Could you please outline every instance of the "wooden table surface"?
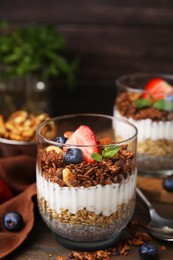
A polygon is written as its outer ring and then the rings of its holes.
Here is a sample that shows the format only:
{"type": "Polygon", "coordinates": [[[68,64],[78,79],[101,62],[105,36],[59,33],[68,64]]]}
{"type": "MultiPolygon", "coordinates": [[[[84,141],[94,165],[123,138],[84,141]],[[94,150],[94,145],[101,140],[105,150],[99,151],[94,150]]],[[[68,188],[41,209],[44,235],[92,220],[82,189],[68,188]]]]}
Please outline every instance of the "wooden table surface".
{"type": "MultiPolygon", "coordinates": [[[[36,206],[35,215],[35,223],[32,231],[31,231],[29,236],[19,249],[14,253],[6,258],[9,260],[37,260],[41,259],[44,260],[48,259],[53,260],[57,259],[58,256],[68,256],[71,250],[65,248],[58,243],[54,238],[51,232],[42,220],[40,216],[36,206]]],[[[158,247],[160,257],[159,260],[173,260],[173,242],[166,242],[160,241],[153,239],[158,247]],[[159,249],[163,244],[167,249],[163,251],[159,249]]],[[[173,218],[173,204],[167,203],[153,202],[153,204],[161,215],[165,217],[173,218]]],[[[148,221],[149,217],[148,212],[144,205],[137,198],[136,208],[134,214],[133,219],[138,219],[144,221],[148,221]]],[[[130,251],[127,256],[115,256],[111,259],[124,260],[136,260],[141,259],[138,252],[139,246],[132,246],[130,251]]]]}

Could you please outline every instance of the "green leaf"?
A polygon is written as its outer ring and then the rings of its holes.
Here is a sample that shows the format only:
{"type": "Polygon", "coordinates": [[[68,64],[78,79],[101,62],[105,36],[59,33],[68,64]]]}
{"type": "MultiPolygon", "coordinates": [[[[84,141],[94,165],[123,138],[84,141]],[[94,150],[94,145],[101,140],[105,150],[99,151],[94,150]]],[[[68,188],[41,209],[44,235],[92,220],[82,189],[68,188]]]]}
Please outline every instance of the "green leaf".
{"type": "Polygon", "coordinates": [[[66,79],[69,87],[73,87],[76,82],[77,66],[75,60],[68,60],[66,56],[66,40],[64,36],[59,33],[57,26],[53,25],[29,24],[24,26],[20,26],[12,28],[7,21],[5,21],[0,23],[0,66],[4,68],[2,77],[5,78],[12,76],[12,75],[17,76],[17,75],[24,76],[28,74],[32,74],[37,75],[43,80],[48,80],[54,78],[62,77],[66,79]]]}
{"type": "Polygon", "coordinates": [[[91,154],[91,158],[99,162],[102,161],[102,156],[99,154],[94,152],[91,154]]]}
{"type": "Polygon", "coordinates": [[[102,152],[102,155],[98,153],[93,152],[91,155],[91,158],[99,162],[102,161],[103,158],[111,158],[119,151],[119,147],[117,146],[108,146],[110,147],[106,147],[102,152]]]}
{"type": "Polygon", "coordinates": [[[108,146],[110,147],[106,147],[102,152],[102,157],[107,158],[111,158],[119,151],[119,147],[117,146],[108,146]]]}
{"type": "Polygon", "coordinates": [[[160,99],[156,101],[153,105],[153,107],[159,110],[168,111],[173,111],[173,102],[172,102],[169,100],[164,99],[160,99]]]}
{"type": "Polygon", "coordinates": [[[4,20],[0,22],[0,27],[3,31],[7,31],[9,28],[8,22],[5,20],[4,20]]]}
{"type": "Polygon", "coordinates": [[[136,100],[135,99],[134,103],[137,107],[141,109],[142,108],[149,107],[153,104],[151,102],[144,98],[141,98],[136,100]]]}

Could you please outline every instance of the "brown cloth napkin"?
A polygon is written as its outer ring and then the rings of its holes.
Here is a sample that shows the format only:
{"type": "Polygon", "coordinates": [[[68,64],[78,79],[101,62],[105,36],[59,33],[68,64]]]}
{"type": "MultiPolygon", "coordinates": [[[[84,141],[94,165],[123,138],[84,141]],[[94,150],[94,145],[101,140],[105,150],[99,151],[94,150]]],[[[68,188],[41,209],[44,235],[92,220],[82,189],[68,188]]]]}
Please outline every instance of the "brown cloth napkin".
{"type": "Polygon", "coordinates": [[[0,158],[0,178],[3,179],[6,184],[12,189],[14,193],[14,197],[6,202],[0,205],[0,259],[5,257],[12,252],[18,247],[19,247],[26,238],[33,226],[34,222],[34,203],[32,199],[36,194],[36,187],[35,180],[36,172],[35,174],[36,163],[36,159],[33,157],[25,155],[18,155],[20,156],[8,157],[0,158]],[[23,229],[18,232],[10,232],[6,230],[3,226],[3,217],[5,213],[9,211],[13,211],[14,210],[18,211],[22,216],[24,220],[24,225],[23,229]]]}

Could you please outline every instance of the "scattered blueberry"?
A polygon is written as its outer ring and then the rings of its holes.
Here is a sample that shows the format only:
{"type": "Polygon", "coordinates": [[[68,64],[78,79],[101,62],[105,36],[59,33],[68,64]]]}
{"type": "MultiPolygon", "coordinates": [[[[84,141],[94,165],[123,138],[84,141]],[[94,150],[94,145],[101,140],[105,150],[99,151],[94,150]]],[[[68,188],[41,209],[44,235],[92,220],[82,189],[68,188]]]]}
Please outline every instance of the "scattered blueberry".
{"type": "Polygon", "coordinates": [[[170,192],[173,192],[173,175],[166,177],[163,179],[163,185],[164,189],[170,192]]]}
{"type": "Polygon", "coordinates": [[[69,148],[64,155],[64,162],[67,164],[74,164],[81,163],[83,160],[83,155],[81,149],[75,148],[69,148]]]}
{"type": "Polygon", "coordinates": [[[15,232],[20,230],[22,229],[24,224],[23,219],[20,213],[16,211],[10,211],[12,212],[8,212],[4,215],[3,222],[4,227],[9,231],[15,232]]]}
{"type": "Polygon", "coordinates": [[[158,252],[157,248],[153,243],[149,242],[148,242],[146,243],[145,243],[139,247],[139,254],[142,260],[154,260],[158,259],[158,252]]]}
{"type": "Polygon", "coordinates": [[[173,95],[169,95],[164,98],[167,100],[173,102],[173,95]]]}
{"type": "MultiPolygon", "coordinates": [[[[55,141],[58,143],[63,144],[67,141],[67,138],[64,136],[60,136],[56,137],[55,141]]],[[[60,147],[62,147],[62,145],[57,145],[60,147]]]]}

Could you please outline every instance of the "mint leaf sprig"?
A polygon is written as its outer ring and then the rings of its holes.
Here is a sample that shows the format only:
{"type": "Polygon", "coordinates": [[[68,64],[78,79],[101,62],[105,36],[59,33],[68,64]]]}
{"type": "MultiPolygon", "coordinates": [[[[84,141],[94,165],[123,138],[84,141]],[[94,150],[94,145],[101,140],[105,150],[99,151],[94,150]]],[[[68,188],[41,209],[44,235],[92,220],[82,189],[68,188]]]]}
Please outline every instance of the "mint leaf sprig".
{"type": "Polygon", "coordinates": [[[91,155],[91,158],[99,162],[101,162],[103,158],[112,158],[119,150],[120,149],[119,146],[109,146],[107,147],[103,150],[101,154],[93,152],[91,155]]]}
{"type": "Polygon", "coordinates": [[[163,99],[159,99],[161,100],[157,100],[153,105],[153,107],[159,110],[169,111],[173,111],[173,102],[172,102],[169,100],[163,99]]]}
{"type": "Polygon", "coordinates": [[[144,98],[141,98],[136,100],[135,99],[134,103],[139,109],[147,107],[151,107],[152,106],[152,102],[144,98]]]}
{"type": "Polygon", "coordinates": [[[151,101],[148,100],[144,98],[141,98],[136,100],[135,99],[134,104],[140,109],[148,107],[153,107],[159,110],[166,111],[173,111],[173,102],[169,100],[165,99],[159,99],[156,101],[155,102],[151,101]]]}

